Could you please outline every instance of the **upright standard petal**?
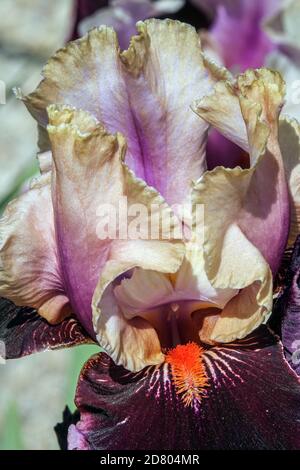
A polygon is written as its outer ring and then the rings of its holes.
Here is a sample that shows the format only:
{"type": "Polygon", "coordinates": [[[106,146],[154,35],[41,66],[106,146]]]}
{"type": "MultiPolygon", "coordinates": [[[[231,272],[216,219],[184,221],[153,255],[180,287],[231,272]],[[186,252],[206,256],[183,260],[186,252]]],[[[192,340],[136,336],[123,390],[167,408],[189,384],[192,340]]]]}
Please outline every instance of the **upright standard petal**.
{"type": "Polygon", "coordinates": [[[128,50],[120,53],[116,33],[109,28],[103,27],[93,30],[84,38],[70,43],[50,60],[43,71],[44,79],[35,92],[23,99],[27,107],[40,124],[45,127],[47,123],[46,107],[52,103],[63,103],[87,110],[101,122],[109,132],[121,132],[126,138],[128,145],[126,160],[129,166],[136,174],[158,190],[169,204],[182,203],[191,187],[191,181],[198,178],[205,168],[205,149],[207,124],[193,114],[190,108],[191,102],[209,92],[214,81],[204,65],[198,35],[191,26],[169,20],[150,20],[136,25],[140,35],[133,38],[128,50]]]}
{"type": "Polygon", "coordinates": [[[284,118],[280,120],[279,131],[279,141],[288,183],[290,195],[291,213],[291,223],[288,242],[291,247],[295,241],[297,236],[300,232],[300,123],[294,119],[284,118]]]}
{"type": "MultiPolygon", "coordinates": [[[[106,202],[113,213],[118,208],[119,200],[123,197],[127,198],[129,206],[155,203],[159,227],[162,218],[166,217],[170,221],[171,211],[158,193],[136,178],[124,163],[125,139],[119,134],[115,136],[108,134],[100,124],[88,113],[64,106],[51,106],[49,110],[50,123],[48,129],[52,145],[53,161],[49,167],[49,153],[46,159],[45,171],[28,192],[9,204],[0,223],[1,244],[0,249],[0,294],[18,305],[35,308],[49,323],[58,323],[73,312],[91,336],[95,337],[92,320],[92,297],[101,273],[109,260],[115,268],[115,274],[139,266],[170,272],[175,272],[180,266],[184,251],[182,241],[173,238],[151,240],[146,232],[146,239],[130,240],[126,232],[124,241],[116,234],[111,237],[109,233],[99,233],[98,223],[103,222],[102,209],[106,202]]],[[[174,218],[170,231],[178,221],[174,218]]]]}
{"type": "Polygon", "coordinates": [[[92,298],[99,279],[103,282],[109,274],[113,275],[111,281],[121,273],[136,266],[147,266],[151,269],[156,269],[171,272],[178,270],[183,254],[183,245],[180,240],[162,239],[152,241],[146,229],[145,238],[131,240],[126,212],[124,221],[126,230],[123,236],[119,231],[124,228],[117,224],[115,233],[103,231],[102,223],[106,216],[102,209],[108,210],[113,222],[118,213],[122,198],[126,198],[128,213],[134,204],[150,207],[154,203],[158,214],[170,215],[171,211],[155,190],[150,188],[143,182],[135,178],[123,161],[125,153],[125,140],[120,134],[114,135],[108,134],[103,127],[88,113],[64,106],[53,106],[48,107],[49,119],[48,132],[51,140],[53,156],[52,183],[52,191],[57,249],[62,268],[65,288],[75,313],[90,334],[93,334],[91,308],[92,298]]]}
{"type": "Polygon", "coordinates": [[[202,357],[207,377],[207,381],[201,402],[196,402],[189,406],[185,406],[174,385],[170,366],[166,363],[159,367],[150,367],[137,374],[133,374],[121,367],[116,366],[109,357],[103,354],[92,357],[85,366],[79,380],[76,396],[76,404],[80,412],[79,422],[70,426],[68,435],[69,449],[94,450],[180,450],[219,449],[252,450],[299,449],[300,432],[299,381],[284,359],[280,342],[263,326],[244,340],[206,350],[202,357]],[[158,426],[161,432],[157,432],[158,426]]]}
{"type": "Polygon", "coordinates": [[[207,275],[214,287],[242,289],[240,293],[226,305],[212,331],[211,338],[217,341],[230,341],[244,336],[260,324],[272,308],[272,277],[268,264],[274,273],[278,269],[286,244],[289,225],[289,210],[288,193],[284,169],[278,141],[278,117],[283,97],[283,84],[279,74],[264,69],[249,72],[239,77],[235,85],[229,83],[219,83],[214,94],[205,98],[198,105],[195,111],[229,135],[233,135],[236,142],[240,142],[250,153],[251,167],[247,169],[218,167],[210,172],[206,172],[195,185],[193,196],[194,204],[204,203],[204,256],[207,275]],[[217,113],[218,101],[225,95],[226,106],[223,110],[224,120],[219,122],[217,113]],[[236,120],[240,123],[235,130],[233,124],[236,120]],[[223,215],[216,218],[217,210],[223,215]]]}
{"type": "MultiPolygon", "coordinates": [[[[213,184],[214,178],[224,178],[223,183],[228,193],[233,197],[230,187],[234,179],[239,186],[243,180],[246,185],[240,186],[238,192],[243,199],[242,204],[243,208],[238,217],[234,216],[234,220],[240,219],[239,225],[248,239],[262,254],[271,267],[273,272],[277,272],[286,243],[289,227],[289,202],[288,191],[283,160],[278,140],[278,125],[279,113],[282,106],[284,93],[284,84],[279,74],[266,69],[262,69],[254,71],[249,71],[238,77],[236,83],[220,82],[216,85],[214,92],[195,104],[195,111],[215,127],[224,135],[250,154],[250,169],[230,169],[218,168],[206,174],[205,178],[213,184]]],[[[233,214],[235,210],[228,205],[227,210],[233,214]]],[[[199,185],[204,188],[204,182],[200,178],[199,185]]]]}

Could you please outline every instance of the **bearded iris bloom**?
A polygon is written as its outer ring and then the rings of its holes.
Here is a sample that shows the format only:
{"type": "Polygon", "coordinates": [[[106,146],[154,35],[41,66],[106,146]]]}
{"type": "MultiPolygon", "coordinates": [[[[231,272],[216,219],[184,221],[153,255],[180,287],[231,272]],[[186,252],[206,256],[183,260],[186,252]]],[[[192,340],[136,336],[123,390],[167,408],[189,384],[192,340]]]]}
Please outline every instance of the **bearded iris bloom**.
{"type": "Polygon", "coordinates": [[[120,53],[116,32],[102,26],[57,52],[44,69],[44,78],[35,92],[26,97],[19,95],[39,125],[41,149],[39,156],[41,175],[28,192],[9,204],[0,225],[0,292],[3,299],[0,332],[6,343],[8,357],[16,357],[49,347],[53,348],[95,341],[106,351],[88,361],[80,377],[76,399],[81,415],[80,421],[69,429],[69,448],[106,449],[299,448],[299,380],[285,361],[279,341],[264,324],[272,311],[273,278],[278,271],[288,238],[291,243],[298,226],[294,211],[290,225],[290,198],[295,180],[290,175],[297,166],[297,156],[279,125],[279,114],[284,100],[284,84],[279,74],[267,69],[250,70],[234,79],[226,69],[219,67],[204,56],[196,30],[185,24],[171,21],[150,20],[137,25],[139,35],[132,38],[129,49],[120,53]],[[159,207],[155,220],[158,225],[168,218],[169,236],[155,239],[100,239],[97,235],[97,211],[101,204],[109,203],[116,207],[124,195],[130,204],[159,207]],[[229,154],[227,166],[216,166],[209,172],[205,148],[210,125],[241,148],[242,167],[229,154]],[[197,204],[204,208],[202,244],[197,240],[193,220],[197,204]],[[178,207],[190,203],[190,225],[184,220],[178,207]],[[184,225],[190,237],[176,238],[172,229],[184,225]]]}

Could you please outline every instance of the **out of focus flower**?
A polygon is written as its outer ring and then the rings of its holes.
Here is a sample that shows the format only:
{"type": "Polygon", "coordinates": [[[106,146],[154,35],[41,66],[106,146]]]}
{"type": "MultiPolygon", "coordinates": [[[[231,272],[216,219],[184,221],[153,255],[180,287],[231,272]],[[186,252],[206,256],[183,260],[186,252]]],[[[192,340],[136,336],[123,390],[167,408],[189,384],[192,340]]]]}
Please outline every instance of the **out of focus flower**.
{"type": "Polygon", "coordinates": [[[263,28],[263,22],[273,14],[279,4],[280,0],[268,0],[264,1],[256,0],[239,0],[235,1],[227,0],[220,0],[213,2],[209,2],[205,0],[194,0],[194,3],[204,7],[207,3],[211,7],[214,3],[214,18],[212,26],[209,33],[210,41],[208,45],[214,52],[214,57],[218,59],[227,67],[235,73],[243,72],[248,68],[252,68],[261,67],[264,63],[266,55],[274,49],[274,45],[266,33],[263,28]]]}
{"type": "MultiPolygon", "coordinates": [[[[300,70],[300,41],[298,31],[298,22],[300,13],[298,0],[270,0],[262,2],[258,0],[249,1],[245,0],[232,1],[228,0],[218,0],[211,2],[204,0],[193,0],[194,4],[206,10],[213,17],[213,22],[209,32],[201,32],[206,54],[218,63],[227,67],[234,73],[253,67],[267,66],[281,73],[286,82],[286,94],[282,112],[279,139],[286,140],[287,128],[290,127],[289,134],[296,143],[299,138],[299,124],[291,121],[294,117],[299,119],[300,99],[300,82],[298,78],[300,70]]],[[[229,153],[234,157],[236,164],[245,165],[245,156],[241,154],[240,149],[222,136],[217,130],[212,129],[209,136],[207,148],[209,169],[216,164],[216,154],[220,162],[225,164],[229,153]]],[[[297,165],[294,169],[290,167],[288,176],[294,180],[292,185],[293,200],[298,202],[299,198],[296,180],[299,180],[299,169],[297,165]]],[[[293,211],[297,209],[294,204],[293,211]]]]}
{"type": "Polygon", "coordinates": [[[118,35],[120,46],[123,49],[128,47],[130,39],[136,32],[136,23],[140,20],[164,15],[165,14],[171,14],[179,10],[184,4],[184,0],[161,0],[153,2],[152,0],[108,0],[108,6],[103,6],[92,15],[86,17],[79,23],[78,28],[79,35],[82,36],[93,28],[102,25],[106,25],[114,28],[118,35]]]}
{"type": "MultiPolygon", "coordinates": [[[[285,179],[299,163],[286,131],[278,141],[280,111],[284,97],[284,84],[279,74],[267,69],[250,70],[234,79],[226,69],[217,66],[203,55],[196,30],[184,23],[150,20],[137,25],[139,35],[132,38],[129,49],[121,53],[116,32],[103,25],[57,52],[44,69],[44,79],[33,94],[21,98],[38,123],[43,139],[43,151],[40,155],[41,177],[33,183],[31,189],[9,205],[0,224],[0,293],[20,308],[6,301],[2,305],[0,332],[7,344],[10,358],[52,346],[70,345],[97,340],[106,353],[88,364],[80,380],[77,403],[82,413],[80,423],[70,429],[70,448],[194,448],[299,448],[299,382],[285,362],[278,342],[263,324],[272,311],[273,276],[278,271],[290,231],[290,209],[289,190],[293,194],[293,178],[285,179]],[[139,229],[138,236],[99,237],[99,217],[104,204],[117,213],[125,197],[133,221],[137,206],[147,209],[134,224],[154,228],[155,238],[139,229]],[[225,166],[216,165],[208,172],[205,148],[210,124],[239,147],[246,158],[242,169],[229,154],[225,166]],[[279,415],[274,407],[274,393],[280,397],[282,409],[279,415]],[[157,433],[157,424],[166,427],[166,433],[157,433]],[[150,420],[141,418],[145,410],[149,410],[150,420]],[[200,206],[204,211],[199,220],[196,212],[200,206]],[[234,393],[239,404],[227,398],[234,393]],[[242,423],[236,434],[236,420],[242,423]],[[215,422],[225,415],[222,425],[215,422]],[[248,396],[258,398],[249,403],[248,396]]],[[[298,230],[297,213],[292,213],[291,238],[298,230]]]]}
{"type": "Polygon", "coordinates": [[[300,37],[299,30],[300,8],[299,0],[289,0],[284,2],[278,12],[268,20],[265,26],[266,30],[276,47],[267,57],[265,61],[266,65],[280,71],[286,82],[287,89],[287,93],[285,105],[282,112],[292,118],[300,119],[300,37]]]}
{"type": "Polygon", "coordinates": [[[262,2],[258,0],[251,1],[241,0],[234,2],[227,0],[218,0],[214,2],[208,2],[204,0],[194,0],[194,3],[209,11],[214,17],[209,33],[203,32],[203,39],[206,45],[206,52],[219,63],[224,65],[235,73],[249,68],[266,66],[279,71],[285,80],[287,87],[287,93],[283,113],[293,117],[299,118],[300,88],[299,74],[300,68],[300,38],[298,30],[298,26],[300,15],[300,6],[298,0],[270,0],[262,2]],[[234,40],[237,35],[238,41],[234,40]],[[230,34],[234,31],[235,35],[230,34]]]}

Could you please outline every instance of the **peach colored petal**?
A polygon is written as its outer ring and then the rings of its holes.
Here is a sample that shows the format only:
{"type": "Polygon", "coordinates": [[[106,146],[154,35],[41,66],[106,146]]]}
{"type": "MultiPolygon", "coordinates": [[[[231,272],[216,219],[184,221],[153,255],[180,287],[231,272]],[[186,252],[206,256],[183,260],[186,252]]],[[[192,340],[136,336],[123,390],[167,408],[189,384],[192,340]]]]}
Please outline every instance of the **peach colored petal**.
{"type": "Polygon", "coordinates": [[[289,188],[291,208],[291,223],[288,243],[292,246],[300,232],[300,126],[299,122],[294,119],[285,118],[280,120],[279,133],[279,140],[281,151],[283,157],[289,188]]]}
{"type": "MultiPolygon", "coordinates": [[[[283,86],[280,76],[274,72],[263,70],[249,71],[239,77],[234,86],[227,82],[218,86],[216,93],[226,93],[231,101],[240,104],[240,119],[244,120],[251,160],[251,168],[247,169],[218,167],[204,174],[195,185],[193,196],[194,204],[204,204],[204,254],[206,274],[214,287],[239,289],[242,291],[228,303],[210,333],[212,340],[226,342],[243,337],[260,324],[272,308],[272,275],[267,262],[276,270],[285,246],[288,229],[288,196],[284,171],[278,140],[278,114],[282,104],[283,86]]],[[[204,99],[205,103],[204,110],[201,101],[197,111],[202,117],[211,118],[209,106],[212,102],[212,117],[216,117],[217,102],[215,95],[204,99]]],[[[240,139],[239,126],[235,135],[240,139]]],[[[217,122],[218,126],[222,129],[222,122],[217,122]]],[[[230,123],[230,110],[228,106],[229,118],[230,123]]]]}
{"type": "Polygon", "coordinates": [[[156,204],[166,217],[171,211],[155,190],[136,178],[123,162],[126,149],[125,141],[121,134],[111,135],[88,113],[65,106],[53,105],[48,108],[49,118],[48,132],[51,140],[53,157],[52,182],[52,191],[57,245],[64,276],[65,287],[75,312],[87,330],[92,334],[91,302],[99,277],[109,261],[123,263],[129,268],[142,262],[147,262],[141,259],[149,257],[149,265],[157,267],[164,263],[170,268],[177,269],[181,262],[183,246],[180,241],[172,243],[172,240],[123,240],[115,239],[108,234],[104,237],[99,237],[99,208],[108,203],[112,209],[117,208],[122,197],[127,197],[128,208],[135,203],[152,205],[156,204]]]}
{"type": "Polygon", "coordinates": [[[256,167],[255,172],[238,169],[217,169],[216,174],[222,174],[224,179],[228,180],[228,192],[231,180],[240,181],[239,175],[244,175],[246,181],[251,173],[251,184],[244,194],[243,231],[250,241],[259,249],[270,265],[273,272],[277,271],[285,246],[288,232],[289,214],[289,204],[287,187],[283,162],[278,141],[278,116],[282,105],[284,93],[284,84],[279,74],[266,69],[262,69],[254,71],[250,70],[239,77],[235,83],[225,82],[220,82],[216,85],[215,92],[201,100],[195,105],[195,111],[219,130],[223,134],[241,146],[250,153],[251,167],[256,167]]]}
{"type": "Polygon", "coordinates": [[[55,240],[53,213],[51,198],[50,176],[47,174],[34,183],[31,189],[9,204],[0,222],[0,295],[13,301],[16,305],[33,307],[38,309],[39,313],[52,323],[60,321],[71,313],[70,305],[64,289],[59,263],[55,240]]]}

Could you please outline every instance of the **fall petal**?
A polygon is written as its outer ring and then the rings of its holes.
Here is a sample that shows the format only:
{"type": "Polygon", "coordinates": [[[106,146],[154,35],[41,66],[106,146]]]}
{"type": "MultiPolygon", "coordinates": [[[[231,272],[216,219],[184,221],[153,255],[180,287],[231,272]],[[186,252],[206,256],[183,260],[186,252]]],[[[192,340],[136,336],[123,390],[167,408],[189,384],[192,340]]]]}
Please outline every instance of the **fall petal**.
{"type": "Polygon", "coordinates": [[[0,299],[0,340],[5,346],[5,350],[0,352],[1,357],[3,352],[4,359],[13,359],[49,349],[56,349],[80,345],[81,344],[93,342],[77,320],[73,317],[65,319],[57,325],[51,325],[32,308],[24,307],[17,307],[11,302],[5,299],[0,299]]]}
{"type": "Polygon", "coordinates": [[[77,390],[76,404],[80,412],[80,421],[70,426],[68,435],[69,449],[128,450],[189,450],[212,449],[299,449],[299,382],[284,360],[281,346],[265,327],[262,327],[244,340],[219,347],[214,347],[205,352],[203,357],[208,379],[206,393],[199,404],[185,407],[173,384],[169,367],[166,363],[158,367],[150,367],[137,374],[133,374],[118,366],[105,354],[95,356],[88,361],[81,374],[77,390]],[[226,415],[226,419],[219,418],[226,415]]]}
{"type": "Polygon", "coordinates": [[[8,298],[17,305],[33,307],[50,322],[54,323],[63,319],[71,313],[71,308],[65,291],[56,247],[51,193],[50,178],[49,174],[45,174],[33,184],[31,189],[9,204],[0,222],[0,295],[8,298]]]}
{"type": "Polygon", "coordinates": [[[60,50],[49,62],[43,72],[45,78],[35,92],[23,99],[29,110],[43,127],[47,124],[46,106],[52,103],[63,103],[87,110],[101,122],[109,132],[122,132],[128,143],[127,163],[137,176],[142,178],[150,185],[155,187],[165,198],[169,204],[179,203],[184,200],[193,180],[200,176],[205,168],[205,151],[207,124],[197,118],[190,109],[190,105],[194,98],[203,96],[210,90],[214,79],[207,73],[203,60],[198,35],[192,27],[178,22],[151,20],[137,25],[139,35],[133,38],[128,50],[120,53],[116,33],[108,27],[101,27],[92,31],[82,39],[68,44],[66,48],[60,50]]]}
{"type": "Polygon", "coordinates": [[[285,277],[283,281],[283,286],[275,302],[273,315],[270,320],[274,317],[279,322],[281,335],[286,358],[293,370],[300,376],[300,322],[299,313],[300,291],[299,285],[300,263],[300,239],[298,235],[296,240],[291,258],[289,262],[285,277]]]}

